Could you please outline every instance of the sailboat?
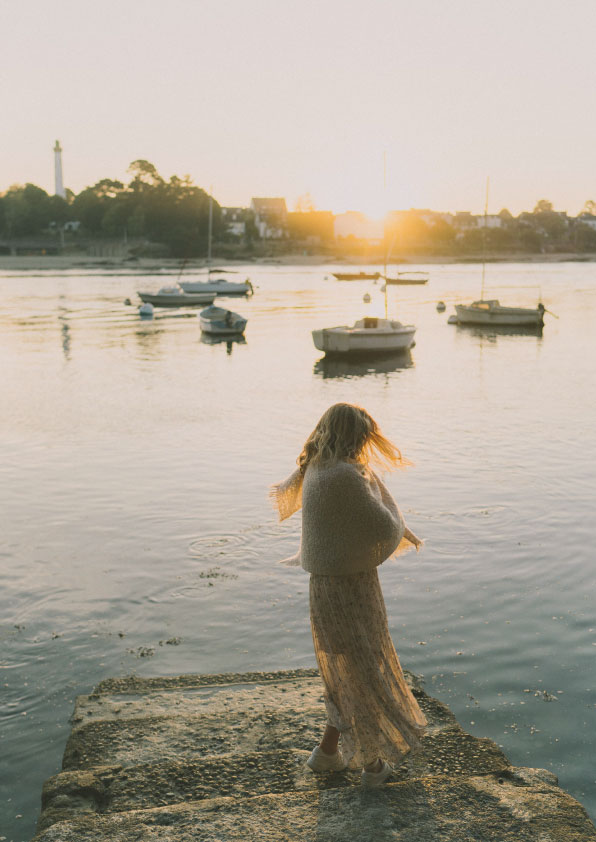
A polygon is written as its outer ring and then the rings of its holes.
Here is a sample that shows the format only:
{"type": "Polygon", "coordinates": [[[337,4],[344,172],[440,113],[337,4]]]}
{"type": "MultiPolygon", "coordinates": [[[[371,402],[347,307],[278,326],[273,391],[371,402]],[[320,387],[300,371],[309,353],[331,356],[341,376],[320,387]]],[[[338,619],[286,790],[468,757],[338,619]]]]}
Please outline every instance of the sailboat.
{"type": "MultiPolygon", "coordinates": [[[[351,326],[343,325],[311,331],[315,347],[329,356],[353,356],[405,352],[413,347],[416,330],[415,325],[405,325],[388,317],[387,282],[383,288],[384,295],[385,317],[365,317],[357,321],[351,326]]],[[[387,276],[387,249],[386,247],[383,278],[387,276]]],[[[384,189],[386,186],[386,157],[384,152],[384,189]]]]}
{"type": "Polygon", "coordinates": [[[373,354],[397,352],[404,352],[413,347],[416,330],[415,325],[405,325],[398,321],[389,319],[388,314],[387,289],[386,284],[384,288],[385,306],[385,318],[375,317],[365,317],[357,321],[351,326],[342,325],[334,327],[319,329],[312,331],[313,342],[317,349],[323,351],[329,356],[337,356],[373,354]]]}
{"type": "Polygon", "coordinates": [[[460,304],[455,304],[456,316],[455,322],[459,324],[526,327],[543,327],[545,308],[540,300],[535,308],[511,307],[503,306],[498,299],[484,299],[485,281],[486,251],[485,247],[489,186],[489,179],[487,178],[483,233],[483,252],[481,298],[468,305],[460,304]]]}
{"type": "MultiPolygon", "coordinates": [[[[224,296],[235,296],[252,295],[254,291],[252,284],[248,278],[243,282],[239,283],[234,283],[220,277],[214,278],[208,277],[207,281],[180,281],[180,276],[184,268],[184,262],[180,271],[178,280],[180,286],[185,293],[209,293],[224,296]]],[[[208,233],[208,252],[207,256],[208,276],[213,272],[223,272],[224,270],[211,268],[212,235],[213,219],[213,199],[211,194],[209,200],[208,233]]]]}

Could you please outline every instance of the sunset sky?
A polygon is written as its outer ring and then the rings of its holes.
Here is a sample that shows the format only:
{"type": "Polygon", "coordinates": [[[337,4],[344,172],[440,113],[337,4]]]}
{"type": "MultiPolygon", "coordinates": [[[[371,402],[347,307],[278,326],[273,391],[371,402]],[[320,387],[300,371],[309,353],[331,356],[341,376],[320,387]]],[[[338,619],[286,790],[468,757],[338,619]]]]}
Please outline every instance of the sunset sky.
{"type": "Polygon", "coordinates": [[[125,179],[127,165],[136,158],[150,159],[164,176],[187,174],[225,205],[248,205],[252,196],[285,196],[291,210],[300,195],[309,192],[318,208],[339,211],[358,209],[377,217],[386,208],[429,207],[436,210],[482,210],[486,177],[491,179],[490,212],[531,210],[538,198],[549,198],[557,208],[576,215],[587,199],[596,199],[596,112],[594,108],[596,8],[595,0],[450,0],[367,0],[251,0],[102,0],[101,4],[72,0],[21,0],[3,4],[0,67],[2,138],[0,189],[30,180],[53,193],[53,144],[58,137],[64,149],[64,182],[76,192],[103,177],[125,179]],[[386,189],[383,185],[383,152],[387,161],[386,189]]]}

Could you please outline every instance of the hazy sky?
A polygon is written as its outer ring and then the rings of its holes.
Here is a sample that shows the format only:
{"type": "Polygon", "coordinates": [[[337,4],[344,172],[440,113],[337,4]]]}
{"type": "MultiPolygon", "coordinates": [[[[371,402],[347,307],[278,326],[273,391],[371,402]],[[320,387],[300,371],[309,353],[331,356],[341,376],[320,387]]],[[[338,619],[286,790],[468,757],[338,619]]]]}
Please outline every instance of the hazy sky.
{"type": "Polygon", "coordinates": [[[136,157],[150,159],[164,176],[188,174],[226,205],[248,205],[252,196],[285,196],[291,209],[298,196],[309,191],[318,209],[360,209],[375,214],[386,208],[428,207],[438,210],[482,210],[486,176],[491,176],[490,211],[532,209],[538,198],[549,198],[557,208],[576,214],[588,198],[596,199],[596,58],[596,0],[360,0],[100,0],[5,0],[0,11],[0,118],[1,122],[0,189],[29,180],[53,192],[53,141],[62,142],[65,185],[77,191],[103,177],[126,179],[126,168],[136,157]],[[383,189],[383,151],[387,151],[387,187],[383,189]]]}

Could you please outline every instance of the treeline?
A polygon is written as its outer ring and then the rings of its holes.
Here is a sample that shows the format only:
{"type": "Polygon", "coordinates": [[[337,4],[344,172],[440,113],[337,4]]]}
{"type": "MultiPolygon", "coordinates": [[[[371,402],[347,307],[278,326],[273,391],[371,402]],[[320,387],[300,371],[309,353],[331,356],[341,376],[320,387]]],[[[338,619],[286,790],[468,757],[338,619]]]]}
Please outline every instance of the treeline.
{"type": "Polygon", "coordinates": [[[506,208],[490,220],[485,228],[483,217],[472,217],[450,223],[439,216],[413,210],[402,214],[386,225],[385,238],[393,254],[417,253],[467,255],[518,253],[596,252],[596,202],[587,201],[578,217],[569,217],[564,213],[556,212],[549,200],[540,200],[532,212],[524,212],[515,218],[506,208]]]}
{"type": "MultiPolygon", "coordinates": [[[[127,184],[106,178],[76,194],[68,190],[65,198],[48,195],[46,191],[32,184],[12,187],[0,197],[0,236],[8,238],[33,236],[54,233],[65,228],[70,231],[69,238],[142,238],[152,243],[161,244],[175,257],[197,256],[206,254],[209,222],[209,195],[202,189],[194,185],[189,177],[173,176],[167,181],[158,172],[154,165],[145,160],[137,160],[127,169],[131,177],[127,184]]],[[[221,235],[221,208],[214,199],[212,205],[212,224],[214,240],[221,235]]]]}
{"type": "Polygon", "coordinates": [[[596,202],[589,200],[576,218],[556,211],[548,200],[539,200],[532,212],[524,212],[515,217],[505,209],[488,219],[484,228],[482,218],[466,214],[451,215],[417,210],[391,213],[386,220],[383,242],[374,243],[351,236],[334,239],[333,214],[314,210],[312,203],[275,221],[275,226],[284,233],[279,239],[260,241],[254,216],[249,210],[242,211],[244,234],[232,234],[226,225],[220,205],[186,176],[164,179],[152,163],[138,159],[129,166],[130,180],[126,183],[106,178],[76,194],[68,190],[65,198],[54,196],[33,184],[12,187],[0,196],[0,240],[53,236],[72,247],[101,239],[135,242],[137,250],[146,252],[154,248],[173,257],[206,256],[211,202],[213,254],[232,254],[241,249],[248,253],[286,253],[301,249],[344,255],[365,255],[381,259],[383,255],[404,256],[409,254],[464,255],[535,254],[551,252],[596,252],[596,202]]]}

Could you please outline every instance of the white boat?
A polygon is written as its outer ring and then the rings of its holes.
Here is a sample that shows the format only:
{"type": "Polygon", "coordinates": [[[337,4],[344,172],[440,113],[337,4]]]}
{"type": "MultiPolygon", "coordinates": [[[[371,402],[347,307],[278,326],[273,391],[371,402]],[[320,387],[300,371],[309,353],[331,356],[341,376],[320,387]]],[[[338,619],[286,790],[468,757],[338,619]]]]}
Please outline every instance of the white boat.
{"type": "MultiPolygon", "coordinates": [[[[456,323],[464,325],[514,326],[543,326],[545,309],[544,305],[540,301],[535,308],[510,307],[502,306],[497,299],[484,299],[486,261],[484,236],[487,229],[487,216],[489,193],[489,179],[487,178],[484,214],[484,223],[482,231],[483,239],[483,258],[482,267],[481,298],[469,305],[461,304],[455,305],[456,315],[456,323]]],[[[448,322],[452,323],[451,317],[448,322]]]]}
{"type": "Polygon", "coordinates": [[[205,293],[187,293],[179,285],[162,288],[156,293],[138,291],[137,293],[142,301],[160,307],[175,307],[194,306],[210,304],[214,301],[216,294],[211,292],[205,293]]]}
{"type": "Polygon", "coordinates": [[[251,282],[247,279],[241,283],[230,282],[223,278],[215,278],[204,281],[188,281],[180,282],[180,286],[186,293],[202,293],[200,292],[214,293],[221,296],[232,296],[251,295],[254,291],[251,282]]]}
{"type": "Polygon", "coordinates": [[[247,323],[247,319],[227,309],[214,306],[211,306],[200,312],[200,323],[202,331],[209,334],[222,336],[243,334],[247,323]]]}
{"type": "Polygon", "coordinates": [[[312,331],[313,342],[316,348],[328,354],[358,354],[403,351],[407,350],[413,346],[416,329],[414,325],[404,325],[398,321],[374,317],[366,317],[355,322],[353,326],[340,326],[320,329],[312,331]]]}
{"type": "Polygon", "coordinates": [[[497,299],[475,301],[469,305],[455,305],[458,324],[506,326],[543,326],[545,307],[541,302],[535,308],[509,307],[502,306],[497,299]]]}

